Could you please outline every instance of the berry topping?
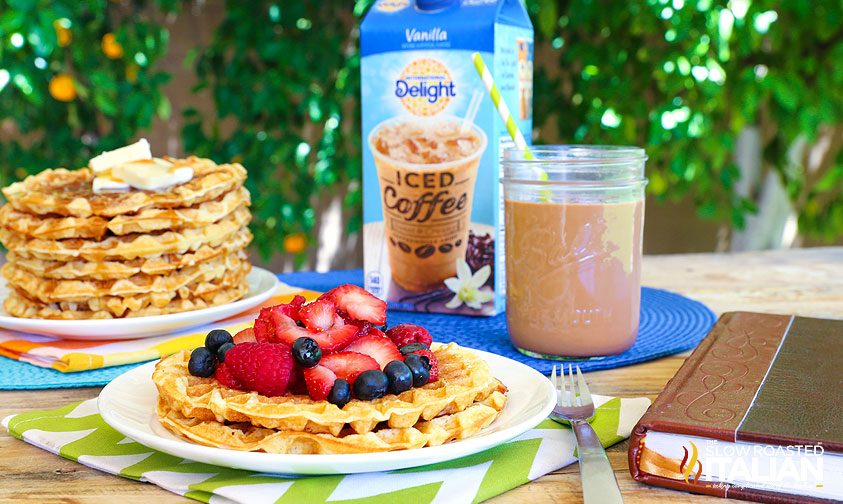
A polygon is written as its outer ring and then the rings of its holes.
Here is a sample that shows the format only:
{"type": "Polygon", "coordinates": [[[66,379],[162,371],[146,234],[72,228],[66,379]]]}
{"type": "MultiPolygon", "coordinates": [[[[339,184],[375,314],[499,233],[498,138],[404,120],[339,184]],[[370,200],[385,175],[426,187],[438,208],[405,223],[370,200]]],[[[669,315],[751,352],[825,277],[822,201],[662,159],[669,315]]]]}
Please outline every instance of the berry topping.
{"type": "Polygon", "coordinates": [[[409,368],[413,376],[413,387],[421,387],[428,383],[430,376],[430,369],[428,361],[420,355],[416,354],[409,354],[404,361],[405,365],[409,368]]]}
{"type": "Polygon", "coordinates": [[[405,356],[416,351],[421,350],[428,350],[429,348],[425,345],[421,343],[413,343],[406,345],[402,346],[399,350],[400,350],[401,354],[405,356]]]}
{"type": "Polygon", "coordinates": [[[342,408],[351,400],[351,387],[347,381],[343,379],[337,379],[334,383],[326,399],[331,403],[334,404],[340,408],[342,408]]]}
{"type": "Polygon", "coordinates": [[[368,370],[376,370],[380,371],[380,366],[377,361],[370,356],[355,352],[347,351],[324,355],[320,363],[321,366],[327,367],[336,373],[337,377],[344,379],[352,384],[359,375],[368,370]]]}
{"type": "Polygon", "coordinates": [[[382,397],[386,394],[388,387],[388,379],[386,374],[379,370],[369,370],[360,374],[358,378],[354,381],[353,386],[354,396],[359,399],[364,400],[372,400],[382,397]]]}
{"type": "Polygon", "coordinates": [[[411,388],[413,384],[413,375],[408,366],[399,360],[394,360],[385,365],[384,372],[388,379],[389,384],[388,387],[389,392],[393,394],[399,394],[411,388]]]}
{"type": "Polygon", "coordinates": [[[290,347],[286,345],[267,343],[244,343],[235,345],[226,355],[226,366],[234,379],[246,388],[267,396],[277,396],[284,395],[287,391],[294,367],[290,347]]]}
{"type": "Polygon", "coordinates": [[[217,361],[213,352],[205,347],[198,347],[192,351],[188,365],[188,369],[191,375],[201,377],[209,377],[213,375],[217,366],[217,361]]]}
{"type": "Polygon", "coordinates": [[[225,356],[229,350],[233,348],[236,345],[232,342],[226,342],[219,347],[216,352],[217,360],[221,363],[225,361],[225,356]]]}
{"type": "Polygon", "coordinates": [[[236,344],[252,342],[256,342],[255,332],[253,328],[246,328],[236,333],[233,338],[233,342],[236,344]]]}
{"type": "Polygon", "coordinates": [[[402,324],[392,327],[386,331],[386,334],[399,348],[412,343],[420,343],[429,347],[432,342],[432,338],[429,332],[423,327],[412,324],[402,324]]]}
{"type": "Polygon", "coordinates": [[[263,315],[263,309],[260,315],[255,321],[253,328],[253,336],[257,342],[269,342],[274,339],[275,329],[269,317],[268,312],[266,316],[263,315]]]}
{"type": "Polygon", "coordinates": [[[427,362],[429,369],[429,382],[434,382],[438,380],[438,374],[439,372],[438,367],[439,363],[437,358],[433,352],[428,349],[423,349],[421,350],[417,350],[411,353],[414,354],[419,355],[427,362]]]}
{"type": "Polygon", "coordinates": [[[321,401],[326,399],[331,391],[338,376],[330,369],[324,366],[318,365],[304,370],[304,377],[307,388],[308,394],[310,398],[316,401],[321,401]]]}
{"type": "Polygon", "coordinates": [[[215,378],[224,386],[229,388],[240,389],[244,388],[232,375],[228,367],[225,363],[218,364],[218,366],[214,375],[215,378]]]}
{"type": "Polygon", "coordinates": [[[402,355],[392,341],[385,337],[377,335],[380,331],[373,329],[367,335],[354,340],[343,350],[347,351],[358,352],[369,356],[375,359],[379,363],[379,370],[386,366],[390,361],[397,360],[402,360],[402,355]]]}
{"type": "Polygon", "coordinates": [[[309,329],[314,332],[327,330],[333,326],[335,322],[336,312],[336,307],[331,299],[320,299],[302,307],[299,311],[299,316],[302,323],[309,329]]]}
{"type": "Polygon", "coordinates": [[[292,354],[297,364],[305,368],[309,368],[317,365],[322,357],[322,352],[316,341],[308,337],[301,337],[294,341],[292,348],[292,354]]]}
{"type": "Polygon", "coordinates": [[[335,288],[322,295],[319,299],[331,299],[340,311],[344,312],[353,319],[361,321],[369,322],[376,325],[383,325],[386,321],[386,303],[360,287],[350,284],[346,284],[335,288]]]}
{"type": "Polygon", "coordinates": [[[359,329],[356,325],[346,324],[340,319],[335,319],[334,324],[330,329],[319,332],[312,332],[307,329],[298,326],[294,320],[277,311],[271,313],[270,317],[275,328],[275,334],[272,340],[292,346],[296,340],[302,337],[309,337],[317,342],[323,353],[335,351],[344,347],[356,337],[359,329]]]}
{"type": "Polygon", "coordinates": [[[233,339],[231,335],[228,331],[221,329],[214,329],[208,333],[205,339],[205,347],[208,348],[211,352],[215,352],[224,344],[233,342],[233,339]]]}

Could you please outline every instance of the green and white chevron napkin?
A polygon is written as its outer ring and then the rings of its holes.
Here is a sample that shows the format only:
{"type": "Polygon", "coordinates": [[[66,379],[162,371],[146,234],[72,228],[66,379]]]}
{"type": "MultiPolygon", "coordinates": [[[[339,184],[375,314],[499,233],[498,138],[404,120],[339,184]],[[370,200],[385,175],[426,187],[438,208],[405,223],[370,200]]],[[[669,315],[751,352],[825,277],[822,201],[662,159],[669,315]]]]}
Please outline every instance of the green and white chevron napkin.
{"type": "MultiPolygon", "coordinates": [[[[442,463],[398,471],[344,475],[298,477],[256,473],[199,463],[160,453],[135,442],[109,427],[98,414],[95,398],[52,410],[29,411],[3,419],[2,424],[12,435],[38,447],[101,471],[154,484],[168,491],[204,502],[221,503],[317,503],[340,502],[347,504],[398,502],[429,503],[469,503],[483,501],[576,461],[574,437],[570,429],[548,419],[512,441],[481,453],[442,463]]],[[[625,399],[593,396],[598,408],[593,425],[604,446],[609,446],[627,438],[634,426],[650,404],[647,398],[625,399]]]]}

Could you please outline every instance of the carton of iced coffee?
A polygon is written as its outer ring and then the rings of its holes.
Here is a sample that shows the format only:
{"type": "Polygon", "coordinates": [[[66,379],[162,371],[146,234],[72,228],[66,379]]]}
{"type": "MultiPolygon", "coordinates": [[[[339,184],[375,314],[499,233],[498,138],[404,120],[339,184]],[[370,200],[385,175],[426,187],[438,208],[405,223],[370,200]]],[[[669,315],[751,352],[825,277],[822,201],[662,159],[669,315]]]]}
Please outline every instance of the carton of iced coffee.
{"type": "Polygon", "coordinates": [[[363,151],[364,245],[365,288],[398,309],[491,316],[503,310],[505,284],[503,222],[499,159],[502,149],[513,143],[473,64],[472,53],[480,52],[519,128],[528,139],[532,128],[532,88],[533,30],[521,0],[377,0],[360,26],[363,151]]]}

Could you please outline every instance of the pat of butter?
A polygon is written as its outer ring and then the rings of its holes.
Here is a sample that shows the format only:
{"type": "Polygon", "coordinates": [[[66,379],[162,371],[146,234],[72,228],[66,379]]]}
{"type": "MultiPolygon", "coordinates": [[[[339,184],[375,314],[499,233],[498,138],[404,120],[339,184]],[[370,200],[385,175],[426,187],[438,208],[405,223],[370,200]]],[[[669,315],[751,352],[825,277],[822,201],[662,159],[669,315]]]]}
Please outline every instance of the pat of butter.
{"type": "Polygon", "coordinates": [[[138,142],[110,151],[103,152],[89,161],[89,166],[96,174],[124,163],[139,160],[151,160],[152,156],[149,142],[145,139],[140,139],[138,142]]]}
{"type": "Polygon", "coordinates": [[[111,172],[113,176],[124,181],[134,188],[151,191],[164,189],[174,185],[185,183],[193,178],[194,172],[192,167],[187,166],[174,168],[171,162],[158,158],[147,160],[139,160],[126,162],[112,168],[111,172]]]}
{"type": "Polygon", "coordinates": [[[130,186],[126,182],[109,177],[95,177],[93,181],[93,193],[98,194],[116,192],[121,192],[129,190],[130,186]]]}

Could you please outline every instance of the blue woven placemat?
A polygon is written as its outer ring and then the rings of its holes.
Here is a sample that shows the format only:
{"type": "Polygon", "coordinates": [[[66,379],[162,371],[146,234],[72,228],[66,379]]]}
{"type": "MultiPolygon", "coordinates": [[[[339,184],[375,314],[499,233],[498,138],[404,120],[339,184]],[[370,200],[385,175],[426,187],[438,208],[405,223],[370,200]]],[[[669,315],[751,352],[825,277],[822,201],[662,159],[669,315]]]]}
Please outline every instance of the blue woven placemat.
{"type": "MultiPolygon", "coordinates": [[[[680,295],[659,289],[643,288],[639,335],[633,347],[623,354],[598,360],[577,362],[583,371],[615,368],[693,349],[706,334],[715,321],[715,314],[702,304],[680,295]]],[[[516,351],[509,342],[504,314],[493,317],[478,317],[389,311],[388,324],[415,323],[428,328],[435,340],[454,341],[461,345],[493,352],[526,364],[547,375],[556,362],[528,357],[516,351]]],[[[0,389],[31,389],[68,388],[103,385],[137,364],[128,365],[75,373],[63,373],[0,357],[0,389]]],[[[362,284],[363,277],[361,269],[325,273],[299,272],[279,275],[280,279],[288,284],[324,292],[342,283],[362,284]]]]}

